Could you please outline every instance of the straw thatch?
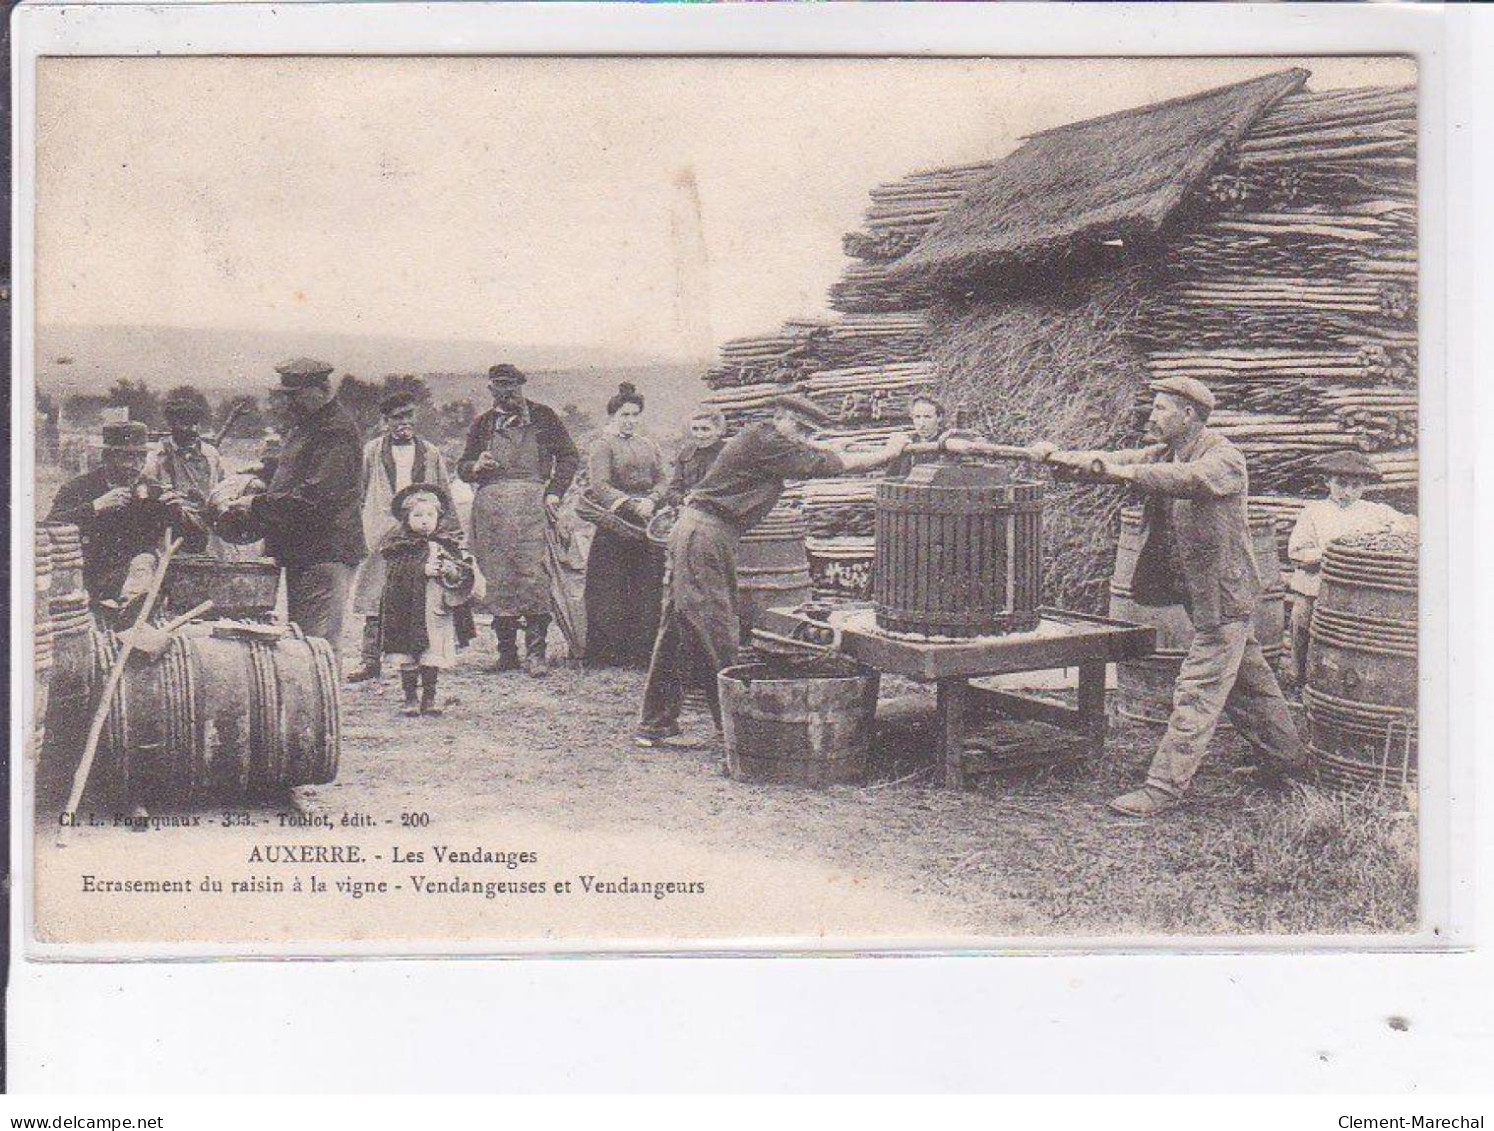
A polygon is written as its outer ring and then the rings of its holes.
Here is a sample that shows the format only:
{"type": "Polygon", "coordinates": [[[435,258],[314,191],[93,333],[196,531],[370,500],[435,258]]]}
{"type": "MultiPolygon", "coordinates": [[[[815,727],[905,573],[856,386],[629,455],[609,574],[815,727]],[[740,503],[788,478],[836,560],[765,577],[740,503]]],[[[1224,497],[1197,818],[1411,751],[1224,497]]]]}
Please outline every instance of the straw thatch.
{"type": "Polygon", "coordinates": [[[1154,239],[1204,176],[1272,105],[1304,84],[1309,72],[1294,69],[1207,92],[1038,133],[994,167],[925,234],[917,246],[889,267],[889,282],[898,288],[934,286],[944,290],[997,283],[1009,286],[1030,268],[1052,271],[1057,264],[1083,258],[1108,240],[1143,244],[1154,239]]]}

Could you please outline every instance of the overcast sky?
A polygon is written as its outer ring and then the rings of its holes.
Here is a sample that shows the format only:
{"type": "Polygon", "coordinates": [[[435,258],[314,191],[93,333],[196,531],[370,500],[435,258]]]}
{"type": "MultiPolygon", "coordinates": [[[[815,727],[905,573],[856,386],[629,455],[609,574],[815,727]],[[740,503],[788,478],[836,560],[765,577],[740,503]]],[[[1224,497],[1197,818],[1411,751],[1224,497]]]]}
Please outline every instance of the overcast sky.
{"type": "Polygon", "coordinates": [[[1401,60],[1209,61],[861,61],[854,60],[230,59],[45,59],[39,67],[38,320],[327,331],[597,346],[666,357],[703,358],[724,338],[771,329],[787,317],[825,312],[825,292],[843,268],[840,235],[857,227],[871,187],[917,169],[985,160],[1011,151],[1024,133],[1249,77],[1296,62],[1313,70],[1313,88],[1413,81],[1412,64],[1401,60]]]}

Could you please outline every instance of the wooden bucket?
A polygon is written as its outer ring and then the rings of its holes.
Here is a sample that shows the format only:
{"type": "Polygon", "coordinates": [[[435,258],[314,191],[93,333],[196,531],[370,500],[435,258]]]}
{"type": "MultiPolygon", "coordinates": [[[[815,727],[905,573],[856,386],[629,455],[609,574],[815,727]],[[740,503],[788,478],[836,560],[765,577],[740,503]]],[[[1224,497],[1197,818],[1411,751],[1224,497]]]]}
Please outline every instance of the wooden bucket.
{"type": "Polygon", "coordinates": [[[877,624],[888,631],[964,638],[1030,630],[1037,626],[1041,587],[1041,483],[1003,482],[997,469],[936,463],[917,466],[905,480],[886,480],[877,485],[875,560],[872,579],[877,624]]]}
{"type": "Polygon", "coordinates": [[[764,625],[763,614],[772,607],[797,606],[813,598],[805,540],[806,525],[798,510],[779,506],[739,540],[737,569],[739,618],[743,643],[749,640],[752,629],[764,625]]]}
{"type": "MultiPolygon", "coordinates": [[[[233,623],[204,621],[179,629],[160,659],[131,658],[115,697],[99,748],[94,778],[110,802],[175,807],[267,797],[292,786],[328,783],[336,777],[340,750],[340,693],[334,654],[326,640],[304,637],[297,628],[252,633],[233,623]]],[[[101,685],[120,645],[113,633],[95,636],[97,681],[101,685]]],[[[81,728],[70,727],[70,749],[49,745],[49,754],[61,761],[62,777],[70,775],[81,754],[81,728]]]]}
{"type": "MultiPolygon", "coordinates": [[[[1116,561],[1110,588],[1109,615],[1115,619],[1154,627],[1157,631],[1156,649],[1150,658],[1117,664],[1117,711],[1123,718],[1154,725],[1165,725],[1170,715],[1176,678],[1193,639],[1193,627],[1182,604],[1161,606],[1137,604],[1132,588],[1142,545],[1143,509],[1137,506],[1123,509],[1116,561]]],[[[1250,521],[1252,549],[1263,584],[1254,617],[1255,634],[1265,656],[1273,666],[1279,666],[1284,656],[1286,628],[1285,586],[1277,548],[1275,519],[1268,513],[1251,508],[1250,521]]]]}
{"type": "Polygon", "coordinates": [[[1311,759],[1323,780],[1340,786],[1406,784],[1416,780],[1418,753],[1418,615],[1417,552],[1414,538],[1403,535],[1369,535],[1330,544],[1324,554],[1321,586],[1310,629],[1307,685],[1304,691],[1311,759]]]}
{"type": "Polygon", "coordinates": [[[275,561],[265,558],[225,561],[206,555],[178,555],[170,562],[162,590],[164,616],[187,612],[207,600],[213,601],[213,619],[235,619],[260,620],[272,617],[276,609],[281,569],[275,561]]]}
{"type": "Polygon", "coordinates": [[[776,658],[767,662],[733,665],[719,673],[718,680],[728,771],[735,780],[815,786],[859,781],[865,776],[873,735],[880,674],[843,659],[799,661],[776,658]]]}

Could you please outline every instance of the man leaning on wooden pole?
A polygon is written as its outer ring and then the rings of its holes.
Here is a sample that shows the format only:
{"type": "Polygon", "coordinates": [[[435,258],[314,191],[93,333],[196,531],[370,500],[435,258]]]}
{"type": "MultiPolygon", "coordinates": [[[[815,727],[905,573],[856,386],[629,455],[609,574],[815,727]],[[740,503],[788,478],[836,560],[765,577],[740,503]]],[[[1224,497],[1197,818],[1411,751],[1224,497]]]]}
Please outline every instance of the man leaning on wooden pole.
{"type": "Polygon", "coordinates": [[[1261,776],[1272,780],[1305,764],[1304,747],[1280,687],[1254,634],[1253,615],[1263,586],[1252,553],[1247,509],[1248,475],[1244,454],[1228,440],[1205,426],[1216,399],[1204,383],[1191,378],[1175,377],[1158,381],[1146,431],[1159,442],[1140,449],[1111,452],[1060,451],[1042,444],[1045,461],[1066,469],[1132,485],[1147,496],[1141,549],[1134,584],[1135,600],[1152,605],[1182,603],[1196,632],[1176,682],[1168,727],[1141,788],[1112,800],[1111,808],[1129,817],[1153,817],[1179,804],[1202,761],[1223,712],[1253,749],[1261,776]]]}

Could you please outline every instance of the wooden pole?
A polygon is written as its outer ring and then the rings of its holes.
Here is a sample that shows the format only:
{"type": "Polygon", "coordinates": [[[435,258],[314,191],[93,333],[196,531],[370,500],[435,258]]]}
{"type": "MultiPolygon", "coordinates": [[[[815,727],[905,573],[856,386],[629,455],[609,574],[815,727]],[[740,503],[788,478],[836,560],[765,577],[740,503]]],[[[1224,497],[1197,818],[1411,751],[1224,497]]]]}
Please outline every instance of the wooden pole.
{"type": "MultiPolygon", "coordinates": [[[[70,826],[85,790],[105,724],[132,648],[126,636],[111,668],[93,718],[79,765],[75,773],[72,789],[64,811],[63,827],[70,826]]],[[[180,539],[174,539],[169,528],[165,536],[165,548],[150,587],[145,596],[132,629],[139,629],[144,625],[153,610],[172,557],[182,543],[180,539]]]]}

